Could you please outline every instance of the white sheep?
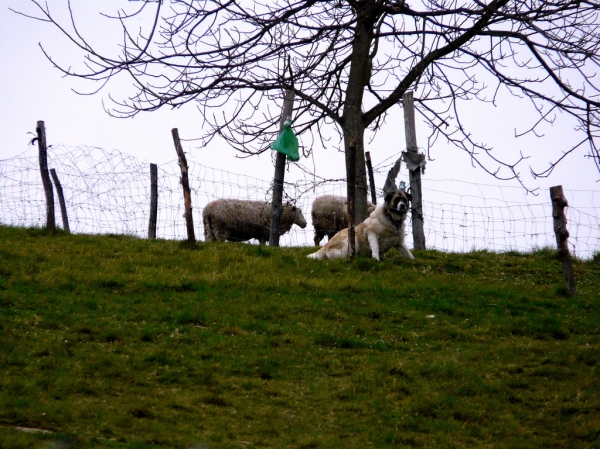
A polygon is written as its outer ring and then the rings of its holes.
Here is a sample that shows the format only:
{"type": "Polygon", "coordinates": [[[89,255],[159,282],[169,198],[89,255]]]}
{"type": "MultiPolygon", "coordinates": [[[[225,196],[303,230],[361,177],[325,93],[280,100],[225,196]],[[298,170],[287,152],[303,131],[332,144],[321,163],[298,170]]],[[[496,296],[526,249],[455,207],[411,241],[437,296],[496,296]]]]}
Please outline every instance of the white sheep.
{"type": "MultiPolygon", "coordinates": [[[[205,241],[245,241],[255,238],[262,244],[269,240],[271,217],[271,203],[263,201],[255,201],[231,199],[218,199],[207,204],[203,211],[203,217],[205,241]]],[[[290,230],[294,223],[302,228],[306,227],[307,223],[300,209],[289,204],[284,204],[279,234],[282,235],[290,230]]]]}
{"type": "MultiPolygon", "coordinates": [[[[346,197],[331,195],[324,195],[315,199],[312,205],[311,213],[314,230],[314,240],[315,246],[318,246],[325,235],[330,239],[339,231],[348,227],[348,214],[347,201],[346,197]]],[[[374,211],[376,206],[368,201],[367,206],[369,216],[374,211]]]]}

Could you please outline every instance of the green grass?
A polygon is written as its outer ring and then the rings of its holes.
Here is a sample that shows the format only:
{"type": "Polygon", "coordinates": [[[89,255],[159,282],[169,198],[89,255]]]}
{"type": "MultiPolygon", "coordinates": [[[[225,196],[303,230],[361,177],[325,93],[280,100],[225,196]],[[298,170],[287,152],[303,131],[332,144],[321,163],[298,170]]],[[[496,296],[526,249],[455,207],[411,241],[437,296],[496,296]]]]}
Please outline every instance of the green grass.
{"type": "Polygon", "coordinates": [[[305,259],[313,248],[272,248],[230,243],[199,243],[192,249],[180,242],[145,240],[121,236],[50,235],[43,230],[0,227],[0,448],[224,448],[255,447],[308,448],[416,447],[583,448],[600,446],[600,259],[573,262],[579,296],[567,298],[561,268],[554,251],[451,254],[432,251],[415,251],[416,260],[411,262],[389,252],[381,263],[359,258],[353,265],[343,260],[325,262],[305,259]],[[15,427],[43,429],[53,433],[24,433],[15,427]]]}

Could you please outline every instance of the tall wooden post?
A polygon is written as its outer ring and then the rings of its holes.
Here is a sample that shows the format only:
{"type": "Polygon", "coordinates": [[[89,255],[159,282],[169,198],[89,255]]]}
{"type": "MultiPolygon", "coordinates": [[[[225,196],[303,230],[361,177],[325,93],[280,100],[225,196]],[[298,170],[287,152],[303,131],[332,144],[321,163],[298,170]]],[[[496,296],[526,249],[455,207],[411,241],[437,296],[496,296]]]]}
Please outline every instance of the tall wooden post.
{"type": "Polygon", "coordinates": [[[559,185],[550,188],[550,195],[552,203],[552,210],[553,224],[557,245],[560,260],[562,265],[564,277],[567,284],[569,297],[576,295],[576,289],[571,260],[567,242],[569,235],[567,228],[567,219],[564,211],[565,207],[568,207],[568,203],[563,193],[563,187],[559,185]]]}
{"type": "Polygon", "coordinates": [[[377,205],[376,190],[374,182],[374,177],[371,159],[370,154],[370,152],[366,152],[365,155],[366,163],[368,172],[370,188],[371,194],[372,204],[377,205]]]}
{"type": "Polygon", "coordinates": [[[192,214],[191,193],[189,185],[187,160],[183,151],[177,128],[172,128],[172,134],[176,151],[178,155],[181,172],[181,183],[183,188],[184,198],[184,206],[185,208],[184,215],[186,222],[188,240],[191,244],[195,242],[195,237],[192,214]]]}
{"type": "MultiPolygon", "coordinates": [[[[422,191],[421,182],[421,168],[417,167],[414,171],[409,169],[409,179],[412,197],[411,215],[412,219],[413,240],[415,249],[426,249],[423,223],[422,191]]],[[[417,145],[413,95],[413,91],[407,91],[403,97],[406,143],[407,151],[417,153],[418,150],[417,145]]]]}
{"type": "Polygon", "coordinates": [[[348,252],[350,261],[354,260],[356,252],[355,229],[355,211],[356,189],[356,174],[355,170],[356,152],[356,143],[353,139],[349,145],[349,159],[350,163],[348,169],[347,189],[348,207],[348,239],[349,245],[348,252]]]}
{"type": "Polygon", "coordinates": [[[63,224],[63,228],[66,232],[70,233],[70,229],[68,219],[67,210],[62,187],[58,177],[54,168],[50,170],[51,176],[57,191],[63,224]]]}
{"type": "MultiPolygon", "coordinates": [[[[283,188],[286,160],[286,155],[276,151],[276,159],[274,179],[270,229],[269,242],[269,246],[279,246],[281,217],[283,212],[282,202],[283,204],[283,188]]],[[[283,129],[285,121],[292,116],[295,94],[292,90],[288,90],[285,95],[283,108],[280,123],[280,134],[283,129]]]]}
{"type": "Polygon", "coordinates": [[[47,156],[47,151],[45,127],[44,121],[38,121],[36,129],[37,135],[37,140],[39,152],[39,162],[42,181],[45,193],[46,203],[46,228],[50,230],[55,230],[55,215],[53,189],[48,169],[47,156]]]}
{"type": "Polygon", "coordinates": [[[149,218],[148,239],[156,239],[157,218],[158,202],[158,191],[157,168],[157,164],[150,163],[150,167],[151,181],[150,204],[150,214],[149,218]]]}

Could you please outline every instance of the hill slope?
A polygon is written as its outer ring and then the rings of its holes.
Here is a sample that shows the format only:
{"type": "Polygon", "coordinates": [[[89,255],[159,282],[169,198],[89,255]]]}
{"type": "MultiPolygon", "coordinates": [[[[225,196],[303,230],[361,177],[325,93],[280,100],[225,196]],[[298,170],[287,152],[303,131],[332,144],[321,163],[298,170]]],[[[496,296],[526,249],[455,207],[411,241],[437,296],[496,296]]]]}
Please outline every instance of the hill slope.
{"type": "Polygon", "coordinates": [[[2,447],[63,447],[166,448],[263,446],[300,448],[379,447],[588,447],[600,444],[600,261],[574,262],[579,296],[567,299],[560,265],[553,250],[542,250],[532,254],[475,252],[461,255],[418,250],[412,263],[389,252],[380,264],[369,259],[321,262],[305,259],[312,248],[272,248],[230,243],[199,243],[194,250],[174,241],[150,241],[120,236],[48,235],[42,230],[0,227],[0,441],[2,447]],[[53,433],[24,433],[15,427],[49,430],[53,433]]]}

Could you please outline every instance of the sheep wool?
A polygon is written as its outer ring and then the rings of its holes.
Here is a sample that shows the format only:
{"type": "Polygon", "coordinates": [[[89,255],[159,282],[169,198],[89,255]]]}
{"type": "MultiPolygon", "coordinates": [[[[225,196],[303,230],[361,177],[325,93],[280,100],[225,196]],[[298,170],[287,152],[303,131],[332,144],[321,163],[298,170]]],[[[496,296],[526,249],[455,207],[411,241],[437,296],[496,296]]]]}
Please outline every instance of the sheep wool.
{"type": "MultiPolygon", "coordinates": [[[[315,246],[318,246],[325,235],[330,239],[339,231],[348,227],[348,215],[347,198],[343,196],[328,195],[324,195],[315,199],[312,205],[311,213],[314,230],[314,240],[315,246]]],[[[376,206],[369,202],[367,204],[367,212],[369,216],[374,211],[376,206]]]]}
{"type": "MultiPolygon", "coordinates": [[[[232,199],[218,199],[207,204],[203,211],[203,217],[205,241],[245,241],[255,238],[263,245],[269,240],[272,204],[268,202],[232,199]]],[[[286,203],[283,207],[283,213],[281,219],[280,236],[289,231],[294,223],[302,228],[306,227],[307,223],[300,209],[286,203]]]]}

